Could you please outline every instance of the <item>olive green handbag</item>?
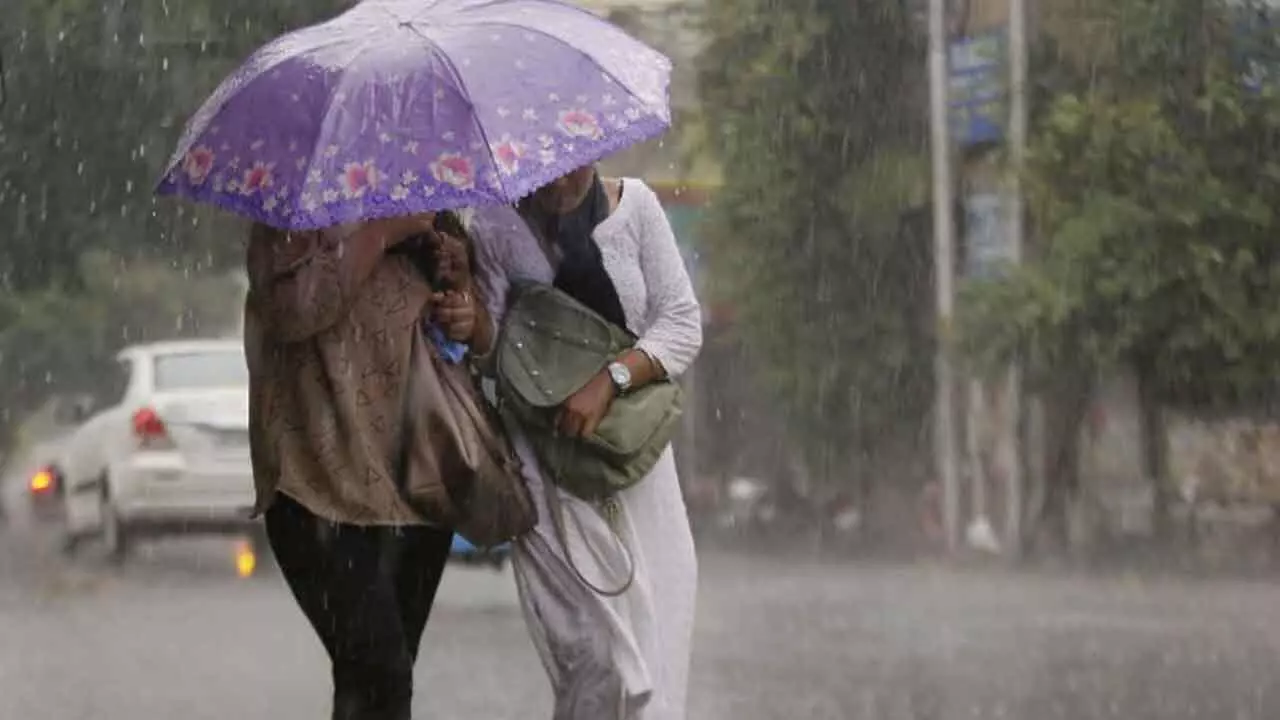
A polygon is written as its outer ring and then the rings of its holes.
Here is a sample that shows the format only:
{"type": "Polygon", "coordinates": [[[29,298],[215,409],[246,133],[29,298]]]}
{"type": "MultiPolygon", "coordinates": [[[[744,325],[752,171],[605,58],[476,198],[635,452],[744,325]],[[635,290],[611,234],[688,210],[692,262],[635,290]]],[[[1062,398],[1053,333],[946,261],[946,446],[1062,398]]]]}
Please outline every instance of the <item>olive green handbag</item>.
{"type": "Polygon", "coordinates": [[[494,357],[496,386],[500,407],[523,428],[546,474],[558,486],[584,500],[600,503],[639,482],[652,470],[675,434],[682,412],[681,386],[669,380],[654,382],[617,397],[595,432],[586,438],[563,437],[555,431],[558,407],[636,343],[630,335],[571,297],[547,284],[522,284],[513,288],[494,357]]]}

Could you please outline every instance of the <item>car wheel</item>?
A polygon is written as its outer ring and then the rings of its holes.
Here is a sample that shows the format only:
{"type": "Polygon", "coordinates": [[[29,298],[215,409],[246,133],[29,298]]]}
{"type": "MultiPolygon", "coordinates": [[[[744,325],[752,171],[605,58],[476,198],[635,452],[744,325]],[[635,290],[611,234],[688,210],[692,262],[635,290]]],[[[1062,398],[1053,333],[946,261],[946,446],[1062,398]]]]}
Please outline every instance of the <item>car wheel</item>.
{"type": "Polygon", "coordinates": [[[114,564],[121,564],[126,560],[129,552],[128,540],[126,530],[112,501],[108,487],[104,482],[100,500],[101,536],[107,555],[108,560],[114,564]]]}
{"type": "Polygon", "coordinates": [[[67,500],[60,490],[60,502],[54,520],[54,535],[58,550],[66,557],[70,558],[76,555],[84,538],[83,533],[74,531],[71,520],[67,500]]]}

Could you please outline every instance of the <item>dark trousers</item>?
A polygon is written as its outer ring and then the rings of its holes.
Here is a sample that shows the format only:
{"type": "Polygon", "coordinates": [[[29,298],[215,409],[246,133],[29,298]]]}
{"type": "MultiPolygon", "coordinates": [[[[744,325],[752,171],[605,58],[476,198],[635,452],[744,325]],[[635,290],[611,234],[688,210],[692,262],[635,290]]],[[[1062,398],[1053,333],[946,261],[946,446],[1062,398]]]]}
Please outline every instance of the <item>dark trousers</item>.
{"type": "Polygon", "coordinates": [[[267,532],[275,558],[302,611],[314,627],[331,659],[334,689],[333,720],[410,720],[414,667],[421,639],[450,550],[452,533],[428,527],[365,527],[337,524],[320,519],[293,500],[281,495],[265,514],[267,532]]]}

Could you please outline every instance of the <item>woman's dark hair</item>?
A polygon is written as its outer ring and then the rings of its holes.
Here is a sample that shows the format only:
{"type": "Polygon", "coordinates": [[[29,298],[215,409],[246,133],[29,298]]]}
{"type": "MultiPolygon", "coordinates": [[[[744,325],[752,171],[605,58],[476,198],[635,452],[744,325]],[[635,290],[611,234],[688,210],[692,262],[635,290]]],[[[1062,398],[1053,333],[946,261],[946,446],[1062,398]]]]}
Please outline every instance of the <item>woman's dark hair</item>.
{"type": "MultiPolygon", "coordinates": [[[[422,235],[409,238],[389,252],[405,254],[426,280],[437,290],[448,290],[453,289],[440,281],[435,256],[429,245],[427,237],[422,235]]],[[[473,271],[477,267],[474,243],[459,215],[452,211],[442,211],[437,213],[434,223],[434,230],[462,240],[467,248],[469,266],[473,271]]]]}
{"type": "Polygon", "coordinates": [[[436,230],[443,233],[454,236],[467,242],[469,247],[471,245],[469,236],[463,222],[458,214],[453,211],[444,211],[437,213],[434,224],[436,230]]]}
{"type": "Polygon", "coordinates": [[[458,213],[451,211],[445,211],[437,214],[435,222],[435,230],[459,239],[465,244],[467,253],[467,265],[473,277],[478,268],[475,243],[458,213]]]}

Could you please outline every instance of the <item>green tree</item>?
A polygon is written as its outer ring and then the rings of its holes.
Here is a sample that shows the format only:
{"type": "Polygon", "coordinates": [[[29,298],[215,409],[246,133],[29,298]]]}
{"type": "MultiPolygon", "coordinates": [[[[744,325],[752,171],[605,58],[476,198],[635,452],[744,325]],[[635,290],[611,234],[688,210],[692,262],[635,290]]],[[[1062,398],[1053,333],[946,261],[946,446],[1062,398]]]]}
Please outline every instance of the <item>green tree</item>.
{"type": "Polygon", "coordinates": [[[159,3],[18,0],[0,31],[0,46],[6,53],[10,102],[0,113],[0,250],[0,282],[13,291],[41,287],[52,281],[75,282],[79,254],[87,249],[109,249],[126,256],[174,259],[191,268],[224,266],[239,260],[239,245],[226,239],[237,227],[210,213],[155,198],[151,191],[187,117],[230,69],[259,44],[287,29],[320,19],[345,3],[295,0],[159,3]]]}
{"type": "Polygon", "coordinates": [[[180,3],[68,0],[15,0],[7,3],[0,29],[0,50],[5,60],[7,102],[0,110],[0,366],[0,439],[8,436],[9,424],[42,400],[44,394],[75,389],[95,365],[127,343],[140,339],[223,330],[238,293],[221,274],[241,261],[240,222],[209,210],[153,197],[152,189],[185,121],[216,83],[254,48],[282,31],[322,19],[348,4],[343,0],[194,0],[180,3]]]}
{"type": "Polygon", "coordinates": [[[927,241],[919,223],[903,223],[908,211],[927,199],[921,37],[904,5],[894,0],[851,2],[831,0],[708,0],[706,14],[709,44],[700,61],[707,131],[723,168],[723,179],[704,229],[714,292],[733,309],[737,330],[757,362],[759,391],[769,396],[788,427],[793,445],[806,451],[812,468],[833,484],[870,467],[893,438],[909,437],[920,441],[929,404],[931,346],[927,241]]]}
{"type": "Polygon", "coordinates": [[[1105,51],[1083,57],[1054,53],[1058,86],[1046,97],[1035,124],[1027,171],[1035,236],[1033,261],[996,282],[972,288],[964,299],[965,338],[973,357],[992,363],[1023,355],[1029,361],[1034,385],[1050,399],[1052,426],[1049,461],[1052,514],[1077,481],[1076,444],[1094,378],[1101,372],[1127,366],[1138,373],[1145,423],[1144,451],[1162,508],[1164,502],[1162,406],[1202,411],[1258,411],[1275,402],[1280,365],[1280,277],[1275,200],[1280,189],[1280,94],[1274,84],[1258,83],[1258,61],[1278,57],[1274,26],[1247,31],[1239,4],[1206,0],[1122,0],[1089,6],[1089,25],[1105,51]]]}

